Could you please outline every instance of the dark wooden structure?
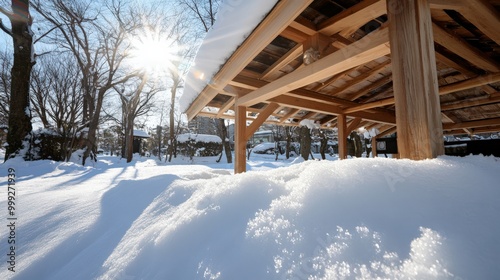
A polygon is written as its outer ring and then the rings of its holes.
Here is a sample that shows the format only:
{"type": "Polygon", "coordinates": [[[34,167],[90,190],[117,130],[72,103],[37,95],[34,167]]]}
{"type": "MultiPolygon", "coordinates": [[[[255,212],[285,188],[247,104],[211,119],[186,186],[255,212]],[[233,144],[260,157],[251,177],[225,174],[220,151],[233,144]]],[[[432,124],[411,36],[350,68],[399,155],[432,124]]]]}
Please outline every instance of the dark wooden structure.
{"type": "Polygon", "coordinates": [[[303,119],[312,119],[326,128],[338,127],[340,158],[347,156],[346,136],[357,127],[376,128],[384,135],[397,132],[399,157],[417,159],[433,158],[444,153],[443,135],[500,131],[500,0],[307,0],[301,1],[279,1],[227,61],[186,112],[190,120],[197,115],[235,119],[235,172],[245,172],[245,146],[248,138],[265,122],[286,125],[296,125],[303,119]],[[312,64],[303,57],[309,50],[318,55],[312,64]],[[206,107],[219,109],[207,111],[206,107]]]}

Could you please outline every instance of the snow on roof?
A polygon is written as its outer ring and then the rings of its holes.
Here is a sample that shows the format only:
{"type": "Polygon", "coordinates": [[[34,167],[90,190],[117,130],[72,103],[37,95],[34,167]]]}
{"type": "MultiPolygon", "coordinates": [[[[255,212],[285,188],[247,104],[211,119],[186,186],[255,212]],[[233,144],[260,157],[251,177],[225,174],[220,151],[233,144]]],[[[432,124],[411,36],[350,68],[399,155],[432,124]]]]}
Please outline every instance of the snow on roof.
{"type": "Polygon", "coordinates": [[[194,63],[191,67],[186,79],[184,91],[179,101],[179,109],[184,113],[205,87],[238,47],[262,20],[265,16],[276,4],[277,0],[254,0],[252,1],[225,1],[220,7],[216,21],[212,28],[207,34],[197,53],[194,63]]]}
{"type": "Polygon", "coordinates": [[[146,132],[143,130],[134,130],[133,132],[133,136],[136,137],[146,138],[150,138],[150,135],[146,132]]]}
{"type": "Polygon", "coordinates": [[[192,139],[196,141],[196,142],[211,143],[221,143],[222,141],[220,137],[215,135],[199,134],[185,133],[187,134],[182,134],[178,135],[177,140],[179,143],[187,142],[192,139]]]}

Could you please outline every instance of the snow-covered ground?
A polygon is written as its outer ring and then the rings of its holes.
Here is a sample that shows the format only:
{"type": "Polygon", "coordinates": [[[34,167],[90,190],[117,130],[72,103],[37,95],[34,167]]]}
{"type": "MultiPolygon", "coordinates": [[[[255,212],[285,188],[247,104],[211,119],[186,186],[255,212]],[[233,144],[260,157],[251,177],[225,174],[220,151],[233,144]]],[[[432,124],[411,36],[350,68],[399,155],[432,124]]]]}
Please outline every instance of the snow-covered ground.
{"type": "Polygon", "coordinates": [[[470,156],[465,158],[445,157],[422,161],[399,160],[382,158],[294,162],[287,160],[274,161],[274,155],[254,155],[248,163],[248,173],[232,175],[232,166],[224,163],[216,164],[214,158],[195,159],[195,163],[164,164],[150,158],[135,159],[130,165],[114,157],[102,157],[94,167],[83,167],[75,164],[46,161],[27,162],[13,161],[0,165],[0,211],[4,226],[0,227],[0,279],[296,279],[498,279],[500,272],[500,159],[492,157],[470,156]],[[8,173],[16,175],[14,220],[9,220],[7,183],[8,173]],[[11,258],[14,250],[16,263],[8,263],[11,258]],[[6,225],[16,222],[13,231],[6,225]],[[15,272],[8,270],[13,264],[15,272]]]}

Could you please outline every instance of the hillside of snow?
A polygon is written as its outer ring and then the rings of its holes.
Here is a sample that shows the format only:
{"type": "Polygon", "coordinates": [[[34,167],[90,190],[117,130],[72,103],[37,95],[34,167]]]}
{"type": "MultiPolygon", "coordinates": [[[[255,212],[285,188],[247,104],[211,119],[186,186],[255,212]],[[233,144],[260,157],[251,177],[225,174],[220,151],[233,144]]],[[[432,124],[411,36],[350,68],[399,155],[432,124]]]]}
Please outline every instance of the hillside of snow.
{"type": "Polygon", "coordinates": [[[288,161],[267,161],[253,155],[246,174],[232,175],[232,166],[228,164],[203,163],[193,164],[165,164],[149,158],[137,159],[129,165],[115,157],[102,157],[94,167],[83,167],[75,164],[46,161],[26,162],[13,160],[0,166],[0,209],[4,224],[8,224],[7,215],[8,202],[7,177],[10,167],[16,177],[15,273],[9,270],[9,227],[0,227],[0,279],[358,279],[496,279],[500,273],[500,159],[492,157],[472,156],[463,158],[447,157],[422,161],[399,160],[380,158],[292,163],[288,161]]]}

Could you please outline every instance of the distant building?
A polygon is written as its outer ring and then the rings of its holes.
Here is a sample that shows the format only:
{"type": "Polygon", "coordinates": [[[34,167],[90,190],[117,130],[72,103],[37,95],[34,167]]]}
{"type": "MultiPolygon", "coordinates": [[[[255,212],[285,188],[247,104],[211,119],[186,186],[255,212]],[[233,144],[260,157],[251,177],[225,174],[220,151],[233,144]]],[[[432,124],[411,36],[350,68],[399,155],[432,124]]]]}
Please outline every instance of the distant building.
{"type": "Polygon", "coordinates": [[[150,135],[146,132],[142,130],[134,130],[133,133],[133,154],[138,153],[142,155],[141,146],[143,138],[144,139],[150,138],[150,135]]]}

